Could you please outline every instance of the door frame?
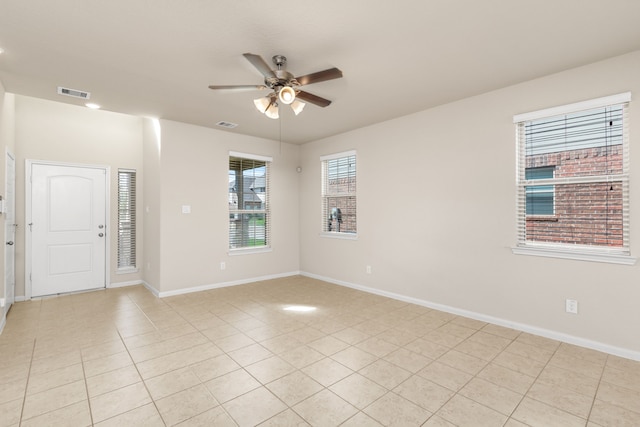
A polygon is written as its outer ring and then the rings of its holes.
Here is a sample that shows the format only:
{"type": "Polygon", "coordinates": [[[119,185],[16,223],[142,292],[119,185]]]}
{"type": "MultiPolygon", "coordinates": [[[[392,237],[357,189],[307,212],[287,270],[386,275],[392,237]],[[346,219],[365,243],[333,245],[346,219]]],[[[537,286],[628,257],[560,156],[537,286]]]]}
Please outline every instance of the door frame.
{"type": "Polygon", "coordinates": [[[110,166],[104,165],[73,163],[27,159],[25,161],[25,225],[24,229],[25,249],[25,265],[24,278],[25,300],[30,300],[32,297],[32,284],[31,280],[32,266],[32,235],[29,224],[32,223],[32,183],[31,179],[33,165],[53,166],[72,167],[103,170],[105,174],[105,222],[107,229],[105,243],[105,289],[110,282],[110,251],[111,243],[110,198],[110,189],[111,181],[110,166]]]}
{"type": "MultiPolygon", "coordinates": [[[[13,162],[13,207],[13,243],[17,240],[16,196],[16,156],[12,151],[7,148],[5,150],[5,190],[5,205],[4,209],[5,217],[5,241],[10,237],[6,235],[7,221],[6,214],[8,210],[9,203],[7,198],[9,193],[9,174],[8,161],[10,157],[13,162]]],[[[13,296],[13,301],[9,302],[7,299],[8,284],[6,278],[7,271],[8,267],[7,262],[7,250],[5,245],[4,256],[4,287],[4,294],[5,302],[4,315],[7,314],[11,306],[16,300],[15,288],[16,286],[16,270],[15,243],[12,247],[13,253],[13,296]]]]}
{"type": "MultiPolygon", "coordinates": [[[[5,184],[4,191],[5,197],[4,204],[4,212],[0,212],[0,216],[4,214],[4,238],[5,244],[9,237],[6,232],[7,228],[7,217],[6,213],[9,205],[7,198],[9,194],[9,170],[8,166],[10,157],[13,161],[13,237],[13,241],[16,241],[16,205],[15,201],[16,197],[16,159],[14,153],[5,146],[5,155],[4,159],[5,173],[5,184]]],[[[7,279],[8,264],[7,263],[7,252],[6,245],[2,245],[4,248],[3,252],[4,276],[2,279],[4,283],[4,292],[0,296],[3,300],[5,304],[0,304],[0,334],[6,325],[7,314],[16,300],[15,290],[16,280],[16,269],[15,246],[11,247],[13,251],[13,277],[12,302],[8,297],[9,283],[7,279]]]]}

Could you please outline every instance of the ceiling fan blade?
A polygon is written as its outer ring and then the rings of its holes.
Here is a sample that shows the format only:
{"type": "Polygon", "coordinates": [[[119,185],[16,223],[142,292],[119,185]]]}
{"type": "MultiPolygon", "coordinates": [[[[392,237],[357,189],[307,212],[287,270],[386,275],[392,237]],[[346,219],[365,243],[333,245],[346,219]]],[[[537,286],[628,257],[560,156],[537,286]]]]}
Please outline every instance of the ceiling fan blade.
{"type": "Polygon", "coordinates": [[[267,89],[267,87],[263,85],[209,85],[208,87],[213,90],[220,90],[237,91],[241,91],[262,90],[267,89]]]}
{"type": "Polygon", "coordinates": [[[340,78],[343,76],[342,71],[337,68],[332,68],[302,76],[296,78],[299,84],[303,86],[324,81],[340,78]]]}
{"type": "Polygon", "coordinates": [[[272,77],[276,78],[273,71],[270,67],[264,60],[261,56],[249,53],[244,53],[243,55],[265,78],[272,77]]]}
{"type": "Polygon", "coordinates": [[[321,107],[326,107],[331,104],[332,101],[326,99],[312,94],[304,91],[297,91],[296,98],[306,102],[308,102],[321,107]]]}

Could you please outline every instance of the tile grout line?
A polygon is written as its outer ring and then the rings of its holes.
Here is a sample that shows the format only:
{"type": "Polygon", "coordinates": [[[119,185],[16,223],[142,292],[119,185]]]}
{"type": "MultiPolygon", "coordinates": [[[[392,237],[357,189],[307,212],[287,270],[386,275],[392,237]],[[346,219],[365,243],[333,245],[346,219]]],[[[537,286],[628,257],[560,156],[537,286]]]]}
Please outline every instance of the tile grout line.
{"type": "MultiPolygon", "coordinates": [[[[359,413],[363,413],[364,415],[373,419],[375,420],[373,421],[379,422],[378,420],[365,413],[364,410],[365,408],[370,406],[377,402],[389,393],[393,393],[398,396],[410,402],[415,404],[419,407],[421,408],[423,407],[419,405],[418,405],[410,400],[405,398],[394,391],[393,390],[401,385],[413,377],[417,375],[419,371],[415,372],[408,371],[411,375],[404,380],[402,381],[398,384],[392,389],[390,389],[383,385],[376,382],[377,381],[371,380],[371,381],[379,385],[385,389],[386,391],[384,394],[368,404],[364,409],[355,408],[359,410],[358,411],[357,413],[350,417],[342,423],[340,424],[343,424],[349,420],[350,419],[354,417],[359,413]]],[[[383,341],[387,343],[389,343],[397,347],[399,347],[398,348],[392,351],[387,354],[388,355],[392,353],[401,349],[404,349],[410,352],[414,353],[416,353],[412,351],[405,348],[408,345],[418,340],[419,339],[425,339],[424,335],[420,336],[415,336],[415,338],[404,345],[397,345],[393,343],[391,343],[383,338],[378,338],[381,335],[389,331],[393,331],[394,330],[403,332],[402,331],[402,330],[396,328],[396,326],[392,326],[374,335],[367,339],[373,338],[377,338],[383,341]]],[[[404,368],[399,366],[395,363],[384,359],[385,356],[380,357],[376,355],[372,355],[378,358],[377,359],[360,369],[363,369],[380,360],[382,360],[387,362],[399,368],[404,369],[404,368]]],[[[415,354],[421,355],[421,356],[431,360],[431,362],[424,367],[428,366],[437,360],[438,359],[432,359],[429,357],[417,353],[415,354]]],[[[455,317],[454,317],[438,327],[438,328],[432,329],[429,332],[437,329],[445,325],[450,323],[451,321],[455,319],[455,317]]],[[[425,421],[425,423],[435,415],[434,411],[425,421]]],[[[359,374],[359,370],[357,370],[353,372],[356,373],[360,375],[362,375],[363,374],[359,374]]],[[[448,348],[447,352],[452,350],[454,348],[448,348]]],[[[361,350],[369,354],[372,354],[365,350],[361,350]]],[[[431,412],[431,411],[425,408],[422,408],[429,412],[431,412]]],[[[356,344],[350,346],[354,347],[359,348],[355,345],[356,344]]],[[[396,310],[400,310],[404,307],[402,307],[396,310]]],[[[454,396],[458,393],[456,392],[455,391],[454,396]]],[[[452,396],[451,398],[447,400],[447,401],[454,397],[452,396]]],[[[335,362],[340,363],[339,361],[335,361],[335,362]]],[[[363,320],[367,322],[367,319],[363,320]]],[[[335,383],[342,381],[340,380],[335,383]]],[[[432,342],[432,341],[427,340],[427,341],[432,342]]],[[[330,358],[332,357],[328,356],[326,356],[330,358]]],[[[425,378],[426,380],[431,381],[429,380],[425,378]]],[[[415,317],[419,317],[421,316],[417,316],[415,317]]],[[[442,406],[444,406],[445,402],[442,406]]],[[[358,323],[359,324],[363,322],[358,323]]],[[[334,334],[329,334],[332,335],[334,334]]],[[[436,344],[438,343],[433,343],[436,344]]]]}
{"type": "MultiPolygon", "coordinates": [[[[143,377],[142,376],[135,361],[130,352],[130,350],[125,341],[120,331],[116,325],[114,325],[117,333],[137,373],[146,391],[156,410],[162,421],[166,426],[167,424],[158,407],[155,400],[152,396],[143,377]]],[[[127,298],[138,308],[148,320],[152,324],[156,331],[159,331],[155,324],[147,315],[142,308],[136,301],[132,299],[130,295],[127,295],[127,298]]],[[[131,410],[137,409],[136,407],[131,410]]]]}
{"type": "MultiPolygon", "coordinates": [[[[535,384],[538,380],[543,371],[549,366],[555,366],[550,364],[553,358],[558,352],[563,343],[559,341],[559,344],[556,348],[553,353],[535,378],[532,384],[528,388],[523,397],[518,404],[514,409],[512,415],[522,403],[531,389],[535,384]]],[[[549,404],[540,400],[529,397],[531,399],[565,413],[578,418],[583,419],[583,418],[566,410],[549,404]]],[[[566,371],[566,369],[556,366],[556,368],[566,371]]],[[[588,423],[588,418],[584,419],[585,423],[588,423]]],[[[517,420],[515,420],[521,422],[523,421],[517,420]]]]}
{"type": "MultiPolygon", "coordinates": [[[[162,414],[157,406],[156,401],[151,394],[143,377],[138,369],[137,363],[130,354],[129,349],[118,331],[119,336],[120,336],[124,346],[136,369],[146,390],[163,422],[166,426],[166,422],[162,414]]],[[[176,314],[192,327],[209,342],[221,350],[223,354],[229,356],[226,351],[220,348],[208,337],[202,333],[202,331],[195,326],[186,318],[172,305],[167,303],[170,310],[176,314]]],[[[224,412],[226,414],[235,422],[232,416],[228,412],[221,402],[216,399],[202,380],[196,375],[200,384],[204,386],[207,392],[224,412]]],[[[142,311],[144,315],[152,324],[157,332],[161,331],[152,320],[147,315],[142,307],[134,301],[132,302],[142,311]]],[[[175,369],[166,373],[172,372],[185,368],[189,369],[192,373],[191,367],[194,364],[175,369]]],[[[211,409],[209,409],[199,414],[196,414],[182,421],[183,422],[200,415],[211,409]]],[[[162,398],[171,396],[181,392],[180,390],[162,398]]],[[[218,316],[208,310],[206,311],[219,318],[218,316]]],[[[230,324],[223,319],[221,320],[230,325],[230,324]]],[[[164,373],[157,376],[166,375],[164,373]]],[[[165,355],[156,357],[163,357],[165,355]]],[[[166,341],[165,339],[160,342],[166,341]]],[[[147,360],[153,360],[152,358],[147,360]]],[[[240,368],[244,370],[244,367],[240,368]]],[[[189,348],[196,347],[193,346],[189,348]]]]}
{"type": "MultiPolygon", "coordinates": [[[[465,386],[470,383],[473,379],[477,378],[477,375],[483,370],[499,356],[504,353],[509,346],[510,345],[517,340],[517,338],[521,336],[522,332],[520,332],[513,338],[512,338],[508,345],[507,345],[487,363],[483,369],[476,373],[473,377],[465,386]]],[[[513,414],[526,395],[526,391],[518,403],[511,412],[512,413],[507,414],[507,418],[503,424],[503,425],[509,422],[513,414]]],[[[491,381],[485,380],[499,387],[505,388],[505,389],[509,390],[509,389],[500,385],[492,383],[491,381]]],[[[495,410],[496,412],[501,413],[494,408],[490,408],[495,410]]],[[[475,402],[485,406],[487,406],[479,402],[475,402]]],[[[471,401],[476,401],[470,398],[469,398],[471,401]]],[[[476,332],[477,334],[481,329],[476,332]]],[[[499,363],[498,366],[502,366],[499,363]]],[[[532,384],[535,383],[535,379],[532,384]]],[[[472,336],[476,334],[474,333],[472,336]]]]}
{"type": "MultiPolygon", "coordinates": [[[[90,426],[94,426],[93,412],[91,406],[90,394],[89,393],[86,373],[85,368],[85,361],[82,352],[82,346],[80,345],[78,349],[80,354],[80,358],[82,369],[84,386],[87,399],[87,403],[89,410],[90,426]]],[[[75,301],[74,299],[71,299],[71,306],[73,314],[77,322],[77,311],[75,301]]]]}
{"type": "MultiPolygon", "coordinates": [[[[289,410],[298,416],[302,419],[306,421],[306,419],[291,406],[282,400],[281,398],[271,391],[267,385],[263,383],[246,369],[245,370],[246,366],[239,367],[255,380],[272,395],[281,402],[287,408],[260,422],[263,423],[272,419],[281,414],[289,410]]],[[[267,350],[273,355],[270,357],[277,357],[281,360],[283,360],[295,368],[293,372],[289,373],[277,378],[273,379],[270,383],[274,382],[282,378],[295,372],[299,372],[304,375],[309,376],[299,368],[291,364],[285,360],[277,353],[273,352],[267,348],[267,350]]],[[[285,336],[288,334],[297,330],[304,329],[305,327],[309,327],[309,323],[305,322],[303,327],[298,328],[293,331],[287,332],[283,332],[278,335],[274,338],[285,336]]],[[[321,384],[323,388],[320,390],[306,397],[304,400],[316,395],[325,390],[333,393],[329,388],[321,384]]],[[[252,318],[258,319],[256,317],[238,307],[233,304],[230,304],[237,309],[247,314],[252,318]]],[[[329,356],[323,354],[324,357],[319,360],[329,359],[343,366],[341,363],[333,359],[329,356]]],[[[235,397],[234,399],[247,394],[255,390],[255,389],[241,394],[241,395],[235,397]]],[[[232,356],[224,350],[220,349],[224,352],[223,353],[234,360],[232,356]]],[[[227,412],[222,403],[219,405],[222,406],[226,413],[233,419],[233,417],[227,412]]],[[[252,339],[256,344],[261,345],[260,342],[252,338],[252,339]]],[[[231,323],[223,319],[221,319],[231,326],[234,327],[231,323]]],[[[233,351],[238,350],[249,346],[245,346],[238,349],[231,350],[233,351]]],[[[256,363],[258,363],[261,361],[257,361],[247,366],[250,366],[256,363]]],[[[350,348],[354,346],[345,342],[350,348]]],[[[239,332],[246,335],[247,332],[241,331],[239,332]]],[[[333,334],[326,334],[325,332],[325,336],[329,336],[333,334]]],[[[343,400],[340,396],[336,395],[339,398],[343,400]]],[[[356,414],[361,411],[357,408],[358,410],[356,414]]],[[[341,330],[346,329],[347,327],[340,329],[341,330]]],[[[353,371],[352,375],[353,373],[357,373],[357,371],[353,371]]],[[[350,403],[345,400],[345,401],[352,406],[350,403]]],[[[310,378],[315,381],[311,376],[310,378]]],[[[295,404],[301,403],[300,401],[295,404]]],[[[307,345],[305,342],[303,345],[307,345]]],[[[345,366],[346,368],[351,369],[345,366]]],[[[212,342],[214,345],[216,344],[212,342]]],[[[215,315],[214,313],[211,314],[215,315]]]]}
{"type": "MultiPolygon", "coordinates": [[[[419,407],[428,411],[429,412],[433,412],[429,410],[416,403],[411,401],[412,400],[407,399],[393,390],[403,384],[417,374],[408,370],[406,371],[411,374],[407,378],[396,385],[393,389],[389,389],[385,386],[379,384],[373,380],[370,380],[379,385],[387,390],[384,394],[373,401],[366,406],[363,410],[358,410],[375,421],[380,423],[378,420],[365,413],[364,409],[374,404],[385,397],[387,394],[392,393],[414,404],[419,407]]],[[[395,363],[384,359],[384,357],[400,349],[402,349],[407,345],[416,341],[419,339],[425,339],[422,337],[418,337],[408,343],[404,346],[398,346],[398,348],[388,353],[384,356],[381,357],[375,356],[379,358],[375,361],[382,360],[391,364],[396,367],[406,370],[405,368],[399,366],[395,363]]],[[[388,329],[373,336],[376,337],[385,332],[389,330],[394,328],[393,327],[388,329]]],[[[434,411],[425,421],[425,423],[435,415],[434,411]]],[[[430,365],[432,363],[436,360],[426,357],[432,361],[427,365],[425,367],[430,365]]],[[[381,338],[380,339],[384,341],[388,342],[381,338]]],[[[411,351],[410,349],[406,351],[411,351]]],[[[447,323],[449,322],[445,322],[445,324],[447,323]]],[[[356,413],[354,416],[358,414],[356,413]]],[[[422,356],[425,357],[427,356],[422,356]]]]}
{"type": "Polygon", "coordinates": [[[82,350],[80,349],[81,356],[81,360],[83,375],[84,383],[85,387],[85,391],[87,395],[87,402],[89,409],[89,413],[91,422],[91,426],[95,425],[94,424],[92,407],[91,406],[91,401],[89,392],[88,387],[87,378],[85,368],[85,361],[83,356],[82,355],[82,350]]]}
{"type": "MultiPolygon", "coordinates": [[[[182,313],[173,306],[171,304],[167,304],[173,312],[174,312],[181,318],[191,326],[210,343],[222,351],[222,354],[230,358],[235,361],[227,352],[218,346],[207,336],[188,319],[182,315],[182,313]]],[[[191,367],[193,364],[185,366],[197,377],[200,383],[207,391],[207,392],[230,419],[237,425],[239,424],[236,421],[227,410],[223,405],[223,403],[218,401],[218,400],[211,392],[204,382],[200,378],[199,376],[194,373],[191,367]]],[[[229,325],[233,327],[230,323],[216,315],[216,314],[207,309],[207,312],[229,325]]],[[[197,414],[187,419],[191,419],[202,414],[197,414]]],[[[251,375],[248,371],[244,370],[247,374],[251,375]]],[[[241,365],[240,369],[245,369],[241,365]]],[[[176,392],[171,395],[175,394],[180,392],[176,392]]],[[[154,402],[155,405],[155,399],[154,402]]]]}
{"type": "MultiPolygon", "coordinates": [[[[223,353],[223,354],[230,358],[239,365],[241,370],[245,372],[258,383],[268,392],[285,405],[286,409],[277,413],[270,417],[260,422],[261,424],[269,420],[274,418],[279,415],[288,410],[290,410],[304,420],[305,419],[301,416],[291,407],[278,396],[269,389],[266,384],[264,384],[250,372],[245,368],[247,367],[241,365],[225,350],[217,346],[223,353]]],[[[273,355],[269,357],[277,357],[282,360],[284,360],[277,354],[265,347],[258,341],[250,337],[254,343],[259,345],[266,349],[273,355]]],[[[238,424],[231,414],[228,412],[223,403],[219,403],[220,406],[229,417],[238,425],[238,424]]],[[[213,315],[219,318],[227,324],[235,328],[235,326],[226,320],[221,318],[214,313],[207,310],[209,312],[213,315]]],[[[253,318],[257,319],[256,317],[246,312],[233,304],[231,304],[232,306],[253,318]]],[[[253,389],[237,396],[230,400],[233,400],[237,398],[245,395],[255,390],[257,390],[253,389]]],[[[273,338],[281,337],[288,334],[278,330],[281,333],[273,338]]],[[[244,348],[254,344],[249,344],[249,345],[238,348],[230,351],[232,352],[244,348]]],[[[209,337],[205,337],[214,345],[217,345],[209,337]]],[[[281,378],[290,374],[286,374],[281,377],[274,379],[272,382],[276,381],[281,378]]],[[[293,372],[301,372],[301,370],[294,366],[297,369],[293,372]]],[[[258,363],[261,361],[258,361],[246,366],[250,366],[256,363],[258,363]]],[[[238,330],[244,335],[246,335],[246,332],[238,330]]],[[[205,384],[205,388],[211,393],[206,385],[205,384]]],[[[286,364],[288,362],[285,360],[286,364]]]]}
{"type": "MultiPolygon", "coordinates": [[[[549,364],[559,349],[561,344],[559,344],[554,351],[545,363],[543,367],[540,371],[536,376],[531,384],[527,389],[522,395],[522,397],[512,411],[507,420],[512,419],[514,412],[515,413],[522,403],[531,389],[536,383],[542,373],[546,368],[549,364]]],[[[523,423],[525,422],[513,418],[515,420],[523,423]]],[[[513,343],[517,338],[512,341],[513,343]]],[[[519,337],[522,333],[518,335],[519,337]]],[[[545,402],[540,402],[543,403],[545,402]]],[[[560,408],[555,408],[558,409],[560,408]]]]}
{"type": "MultiPolygon", "coordinates": [[[[281,398],[271,391],[267,385],[262,383],[259,379],[246,369],[246,366],[239,365],[242,370],[244,371],[272,395],[282,403],[287,408],[260,422],[263,423],[272,419],[288,410],[290,410],[304,420],[304,418],[289,405],[281,399],[281,398]]],[[[256,344],[260,345],[272,354],[272,356],[253,363],[248,366],[258,363],[271,357],[277,357],[295,368],[294,372],[299,372],[306,375],[301,369],[291,364],[285,360],[277,353],[273,352],[261,344],[262,341],[259,341],[249,336],[254,342],[256,344]]],[[[294,331],[302,329],[309,326],[308,323],[304,323],[305,326],[296,329],[292,331],[286,332],[279,330],[280,334],[266,340],[285,336],[294,331]]],[[[248,315],[253,319],[256,319],[262,322],[262,320],[249,313],[232,303],[228,304],[248,315]]],[[[209,311],[210,313],[219,318],[227,324],[237,329],[232,323],[224,319],[209,311]]],[[[222,402],[220,405],[229,417],[236,422],[230,413],[226,409],[222,402]]],[[[225,355],[235,361],[235,359],[225,350],[221,349],[225,355]]],[[[232,400],[256,390],[254,389],[234,397],[232,400]]],[[[284,377],[293,373],[293,372],[274,379],[269,383],[274,382],[284,377]]],[[[254,344],[249,344],[249,345],[232,350],[231,352],[245,348],[254,344]]],[[[246,332],[238,329],[239,332],[248,336],[246,332]]],[[[321,390],[307,397],[308,398],[319,393],[321,390]]],[[[216,343],[212,341],[207,337],[214,345],[216,343]]],[[[323,390],[327,388],[323,386],[323,390]]],[[[329,356],[325,356],[326,359],[329,356]]]]}
{"type": "Polygon", "coordinates": [[[587,423],[591,417],[592,412],[596,402],[598,393],[601,386],[605,371],[606,370],[610,355],[607,354],[604,362],[603,367],[598,380],[598,384],[591,403],[587,417],[587,423]]]}
{"type": "MultiPolygon", "coordinates": [[[[364,412],[364,409],[372,405],[381,399],[389,393],[394,393],[400,397],[404,398],[397,393],[383,385],[378,383],[375,381],[367,377],[366,378],[385,389],[386,391],[384,394],[368,404],[365,408],[361,409],[356,407],[349,402],[344,399],[345,401],[353,406],[357,409],[357,412],[342,423],[343,424],[349,420],[356,416],[360,413],[362,413],[366,416],[371,418],[377,422],[379,421],[364,412]]],[[[356,344],[351,344],[347,343],[350,347],[354,347],[363,351],[366,353],[376,357],[377,359],[358,370],[353,370],[353,373],[344,378],[346,378],[354,374],[363,375],[359,373],[360,370],[365,368],[380,360],[385,361],[399,368],[404,369],[396,364],[385,359],[384,360],[385,355],[381,357],[370,353],[365,350],[360,349],[356,344]]],[[[388,353],[387,355],[404,348],[407,345],[412,343],[420,339],[424,339],[423,336],[417,336],[412,340],[404,345],[398,345],[391,343],[383,338],[377,338],[387,343],[394,345],[398,348],[388,353]]],[[[402,331],[393,326],[380,332],[360,342],[362,342],[372,338],[376,338],[385,333],[391,330],[395,330],[402,331]]],[[[408,371],[411,375],[407,378],[395,386],[394,389],[409,380],[413,376],[417,375],[417,372],[415,373],[408,371]]],[[[337,363],[342,365],[351,370],[348,366],[344,365],[330,356],[325,356],[325,358],[328,358],[337,363]]],[[[428,366],[437,360],[433,359],[426,356],[422,356],[432,361],[426,366],[428,366]]],[[[332,334],[327,334],[332,336],[336,333],[349,328],[349,326],[335,332],[332,334]]],[[[431,416],[425,420],[425,424],[435,413],[434,411],[431,416]]],[[[339,380],[330,385],[336,384],[343,380],[339,380]]],[[[329,387],[325,387],[328,391],[333,392],[329,387]]],[[[452,319],[440,326],[443,326],[449,323],[452,319]]],[[[363,322],[359,322],[358,324],[365,322],[368,319],[364,319],[363,322]]],[[[335,395],[342,399],[339,395],[335,395]]],[[[405,349],[406,350],[411,352],[411,350],[405,349]]],[[[418,406],[422,408],[421,405],[416,405],[418,406]]],[[[409,402],[414,403],[407,399],[409,402]]],[[[449,351],[453,349],[449,348],[449,351]]],[[[423,408],[428,411],[431,412],[425,408],[423,408]]]]}
{"type": "MultiPolygon", "coordinates": [[[[19,420],[19,425],[21,425],[23,420],[25,404],[26,404],[27,394],[33,361],[37,339],[37,333],[35,338],[34,337],[29,367],[27,374],[27,380],[25,385],[25,389],[22,400],[21,410],[19,420]]],[[[39,320],[39,315],[38,316],[38,322],[39,320]]]]}
{"type": "MultiPolygon", "coordinates": [[[[483,368],[475,374],[461,387],[456,391],[454,391],[454,394],[435,411],[432,415],[425,423],[430,419],[437,415],[437,412],[441,409],[450,401],[456,396],[458,395],[460,390],[461,390],[477,377],[477,375],[481,372],[501,354],[505,351],[509,344],[513,343],[517,338],[521,334],[518,334],[515,338],[511,339],[511,342],[501,350],[492,358],[491,358],[483,368]]],[[[453,350],[473,336],[482,330],[482,328],[478,329],[472,334],[454,347],[450,348],[447,352],[440,356],[440,357],[452,350],[453,350]]],[[[461,396],[490,409],[491,409],[500,414],[505,415],[501,413],[495,409],[488,406],[482,403],[468,397],[461,395],[461,396]]],[[[452,322],[456,318],[453,318],[441,326],[443,326],[452,322]]],[[[508,422],[511,417],[510,413],[504,423],[508,422]]],[[[443,417],[442,418],[449,422],[453,424],[453,422],[443,417]]],[[[457,368],[447,365],[452,368],[458,370],[457,368]]],[[[491,383],[499,387],[503,387],[499,385],[491,383]]],[[[438,361],[438,359],[435,359],[434,362],[438,361]]],[[[477,356],[469,355],[475,357],[477,356]]],[[[515,409],[511,412],[515,411],[515,409]]]]}
{"type": "MultiPolygon", "coordinates": [[[[387,331],[380,332],[380,333],[353,344],[349,343],[337,337],[333,337],[336,339],[343,342],[349,346],[344,349],[336,352],[330,355],[325,355],[322,353],[325,358],[306,366],[308,366],[326,359],[329,359],[334,362],[352,371],[350,374],[343,378],[336,381],[328,386],[321,385],[323,386],[323,389],[319,391],[308,396],[299,403],[303,402],[311,397],[316,395],[325,390],[332,393],[356,409],[356,413],[351,416],[339,424],[341,425],[345,423],[356,416],[360,413],[362,413],[366,416],[372,418],[375,422],[379,422],[362,411],[364,410],[357,407],[336,393],[331,390],[330,387],[355,374],[365,377],[358,371],[382,359],[382,358],[376,355],[370,353],[356,346],[357,343],[363,342],[371,338],[375,337],[387,331]],[[354,370],[339,361],[332,358],[332,356],[349,348],[355,348],[373,356],[377,359],[357,370],[354,370]]],[[[342,331],[348,329],[367,321],[367,319],[363,319],[362,321],[357,323],[354,325],[347,326],[332,333],[325,333],[325,336],[332,336],[337,333],[342,331]]],[[[289,408],[301,418],[306,421],[308,421],[292,407],[289,408]]],[[[389,392],[389,390],[384,386],[370,379],[369,380],[382,387],[389,392]]],[[[384,393],[383,395],[376,399],[367,406],[372,404],[388,393],[384,393]]],[[[301,373],[308,376],[302,369],[298,369],[301,373]]],[[[315,381],[311,376],[310,378],[315,381]]],[[[393,328],[389,328],[388,330],[393,328]]]]}
{"type": "MultiPolygon", "coordinates": [[[[157,406],[155,400],[152,396],[143,377],[138,369],[137,363],[134,360],[120,332],[116,326],[116,330],[124,347],[127,354],[131,360],[132,363],[147,393],[157,412],[166,427],[167,424],[157,406]]],[[[124,413],[130,412],[145,405],[143,405],[136,408],[134,408],[124,413]]],[[[122,414],[118,414],[111,418],[121,415],[122,414]]]]}

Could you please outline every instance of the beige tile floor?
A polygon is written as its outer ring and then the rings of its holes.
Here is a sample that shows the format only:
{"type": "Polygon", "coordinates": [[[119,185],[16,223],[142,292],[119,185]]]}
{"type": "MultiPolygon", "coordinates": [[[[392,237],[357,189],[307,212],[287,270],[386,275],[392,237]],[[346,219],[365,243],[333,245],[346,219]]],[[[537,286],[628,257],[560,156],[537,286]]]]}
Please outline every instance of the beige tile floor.
{"type": "Polygon", "coordinates": [[[10,311],[7,325],[0,339],[0,426],[299,426],[525,426],[640,426],[640,363],[430,309],[302,277],[281,279],[161,299],[156,298],[141,286],[77,294],[18,303],[10,311]],[[314,306],[316,311],[303,313],[282,310],[292,304],[314,306]]]}

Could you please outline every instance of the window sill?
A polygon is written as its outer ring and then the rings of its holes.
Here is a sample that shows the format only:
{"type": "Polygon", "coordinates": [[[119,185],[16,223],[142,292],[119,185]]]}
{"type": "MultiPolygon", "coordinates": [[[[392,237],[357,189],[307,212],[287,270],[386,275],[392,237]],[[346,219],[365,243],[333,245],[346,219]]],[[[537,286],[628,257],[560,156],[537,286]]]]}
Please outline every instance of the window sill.
{"type": "Polygon", "coordinates": [[[137,267],[129,267],[127,268],[123,268],[117,269],[116,274],[130,274],[139,272],[137,267]]]}
{"type": "Polygon", "coordinates": [[[333,238],[337,239],[350,240],[357,240],[358,236],[357,233],[335,232],[321,232],[320,235],[322,237],[333,238]]]}
{"type": "Polygon", "coordinates": [[[272,247],[258,247],[256,248],[245,248],[231,249],[228,251],[228,255],[231,256],[246,255],[253,254],[270,252],[272,251],[272,247]]]}
{"type": "Polygon", "coordinates": [[[609,263],[625,265],[635,265],[637,258],[629,255],[606,253],[599,251],[579,251],[561,248],[537,247],[526,247],[520,246],[511,248],[513,254],[520,255],[525,255],[556,258],[565,259],[585,261],[609,263]]]}

